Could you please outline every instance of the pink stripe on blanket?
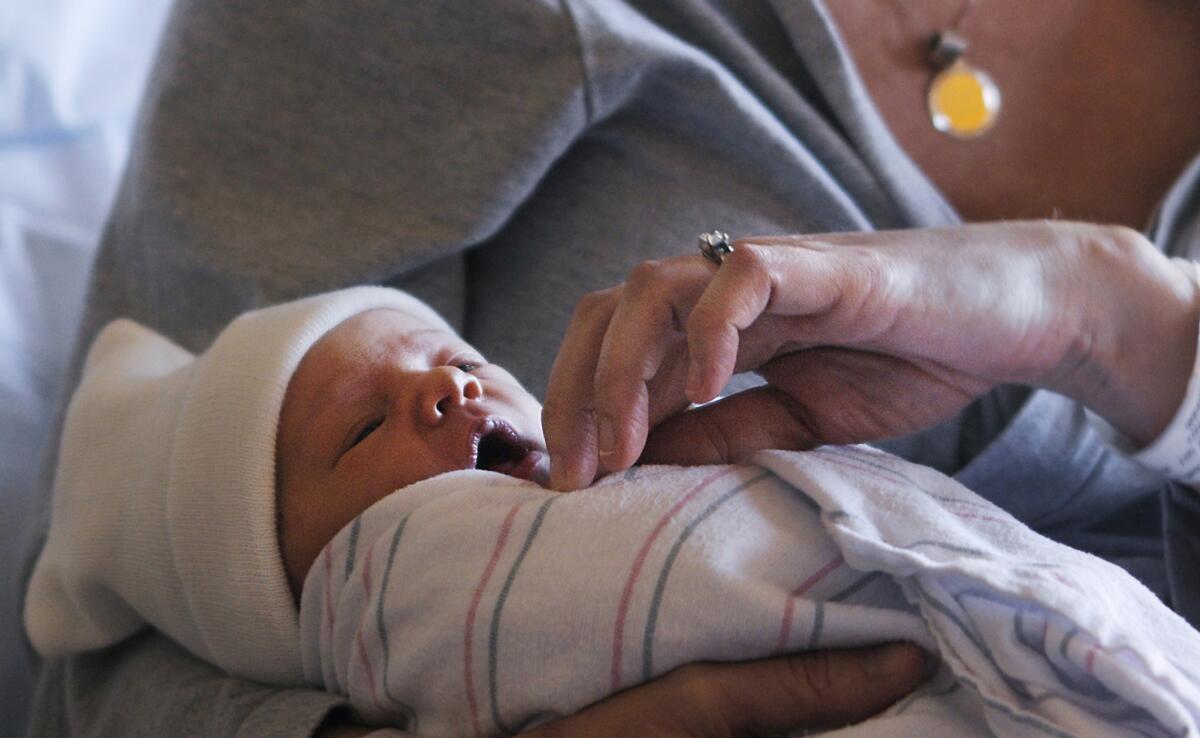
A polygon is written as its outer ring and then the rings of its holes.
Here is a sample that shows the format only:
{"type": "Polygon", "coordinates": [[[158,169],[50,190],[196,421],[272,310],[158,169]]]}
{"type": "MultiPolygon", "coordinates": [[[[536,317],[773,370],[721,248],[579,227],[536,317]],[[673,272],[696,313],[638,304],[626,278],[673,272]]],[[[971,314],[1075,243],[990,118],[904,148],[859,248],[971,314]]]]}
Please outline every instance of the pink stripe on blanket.
{"type": "Polygon", "coordinates": [[[825,577],[843,564],[843,560],[840,553],[824,565],[816,572],[799,584],[792,592],[786,601],[782,619],[779,639],[775,650],[778,654],[783,652],[790,637],[794,613],[794,607],[796,599],[802,596],[825,577]]]}
{"type": "Polygon", "coordinates": [[[379,706],[379,702],[372,664],[365,644],[363,632],[363,627],[359,627],[356,633],[356,644],[359,657],[362,662],[368,683],[372,704],[379,706]]]}
{"type": "MultiPolygon", "coordinates": [[[[364,638],[364,631],[366,624],[365,620],[359,626],[356,633],[356,643],[358,655],[366,674],[372,703],[379,707],[379,702],[373,667],[366,646],[364,638]]],[[[369,601],[371,594],[371,578],[370,571],[374,547],[368,547],[362,566],[362,575],[364,590],[364,599],[369,601]]]]}
{"type": "Polygon", "coordinates": [[[469,606],[466,618],[464,641],[464,675],[465,689],[468,702],[474,735],[478,738],[483,735],[479,721],[479,713],[472,675],[472,657],[473,633],[477,611],[484,592],[508,539],[514,519],[520,506],[515,504],[510,510],[502,523],[492,554],[481,576],[469,606]]]}
{"type": "Polygon", "coordinates": [[[614,692],[620,689],[622,664],[624,625],[631,602],[633,589],[649,551],[654,542],[677,512],[711,483],[722,476],[731,473],[733,469],[723,469],[705,478],[683,497],[662,516],[639,550],[632,565],[619,601],[613,638],[611,674],[611,687],[614,692]]]}

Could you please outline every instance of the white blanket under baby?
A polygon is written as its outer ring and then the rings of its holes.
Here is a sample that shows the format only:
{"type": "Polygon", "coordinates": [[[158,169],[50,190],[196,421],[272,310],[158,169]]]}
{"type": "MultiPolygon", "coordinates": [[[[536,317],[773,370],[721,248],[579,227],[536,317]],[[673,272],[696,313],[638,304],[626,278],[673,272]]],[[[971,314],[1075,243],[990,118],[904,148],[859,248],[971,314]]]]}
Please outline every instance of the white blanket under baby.
{"type": "Polygon", "coordinates": [[[695,660],[739,660],[807,649],[911,640],[938,654],[944,665],[935,680],[867,724],[843,729],[836,735],[1009,736],[1195,736],[1200,722],[1200,635],[1121,569],[1043,538],[957,483],[936,472],[863,447],[828,447],[807,453],[763,452],[747,466],[645,467],[608,478],[588,490],[561,495],[492,472],[459,471],[404,488],[373,506],[336,536],[312,567],[302,595],[301,620],[306,677],[314,684],[347,696],[368,722],[402,726],[420,735],[481,736],[512,734],[695,660]]]}

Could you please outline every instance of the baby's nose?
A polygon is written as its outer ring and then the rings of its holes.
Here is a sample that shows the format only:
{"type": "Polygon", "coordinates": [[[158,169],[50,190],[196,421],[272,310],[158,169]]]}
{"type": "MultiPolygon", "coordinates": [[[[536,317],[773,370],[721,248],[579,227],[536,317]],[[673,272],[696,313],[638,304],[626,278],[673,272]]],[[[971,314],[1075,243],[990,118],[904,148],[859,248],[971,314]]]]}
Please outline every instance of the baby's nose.
{"type": "Polygon", "coordinates": [[[470,401],[475,401],[483,398],[483,388],[477,377],[456,367],[444,366],[430,369],[426,374],[423,384],[422,412],[427,422],[436,423],[454,407],[463,405],[470,401]]]}

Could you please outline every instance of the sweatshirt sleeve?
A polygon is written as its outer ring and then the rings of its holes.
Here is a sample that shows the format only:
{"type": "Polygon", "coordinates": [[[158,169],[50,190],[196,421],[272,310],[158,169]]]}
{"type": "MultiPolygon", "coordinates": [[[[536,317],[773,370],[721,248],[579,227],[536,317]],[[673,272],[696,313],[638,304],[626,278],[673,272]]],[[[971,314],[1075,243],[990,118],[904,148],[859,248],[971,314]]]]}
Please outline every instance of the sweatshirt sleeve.
{"type": "Polygon", "coordinates": [[[28,735],[32,738],[47,738],[69,735],[83,738],[115,735],[242,736],[261,738],[294,738],[311,735],[333,712],[347,710],[345,701],[334,695],[312,690],[280,689],[226,676],[157,633],[148,631],[106,651],[44,662],[36,693],[36,710],[28,735]]]}

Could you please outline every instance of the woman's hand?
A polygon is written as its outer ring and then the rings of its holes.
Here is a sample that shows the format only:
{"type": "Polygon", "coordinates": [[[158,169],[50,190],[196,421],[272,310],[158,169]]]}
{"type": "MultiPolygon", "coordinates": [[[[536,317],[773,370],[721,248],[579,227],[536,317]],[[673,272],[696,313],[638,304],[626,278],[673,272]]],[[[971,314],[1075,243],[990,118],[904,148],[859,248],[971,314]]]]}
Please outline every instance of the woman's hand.
{"type": "Polygon", "coordinates": [[[820,651],[753,662],[726,664],[705,663],[684,666],[652,682],[617,694],[574,715],[524,733],[529,738],[567,738],[579,735],[594,738],[641,736],[648,738],[696,738],[774,735],[802,729],[811,730],[841,726],[861,721],[879,712],[917,687],[928,676],[923,654],[915,645],[898,643],[871,649],[820,651]]]}
{"type": "Polygon", "coordinates": [[[556,489],[574,489],[590,483],[597,473],[626,469],[647,450],[647,460],[695,463],[737,460],[758,447],[795,448],[878,439],[917,430],[949,417],[996,383],[1017,382],[1048,388],[1080,400],[1138,442],[1148,442],[1164,427],[1182,396],[1194,355],[1200,307],[1195,281],[1132,230],[1073,223],[1033,222],[972,225],[940,229],[747,239],[719,267],[696,255],[640,264],[625,284],[585,298],[577,309],[553,369],[543,416],[556,489]],[[711,401],[735,371],[759,370],[769,385],[682,415],[689,402],[711,401]]]}
{"type": "MultiPolygon", "coordinates": [[[[686,665],[648,683],[620,692],[575,714],[520,734],[529,738],[627,738],[697,738],[772,735],[800,729],[814,730],[861,722],[913,691],[930,673],[924,653],[913,644],[895,643],[868,649],[827,650],[750,662],[725,664],[705,663],[686,665]]],[[[397,730],[326,724],[314,738],[400,738],[410,734],[397,730]]]]}

